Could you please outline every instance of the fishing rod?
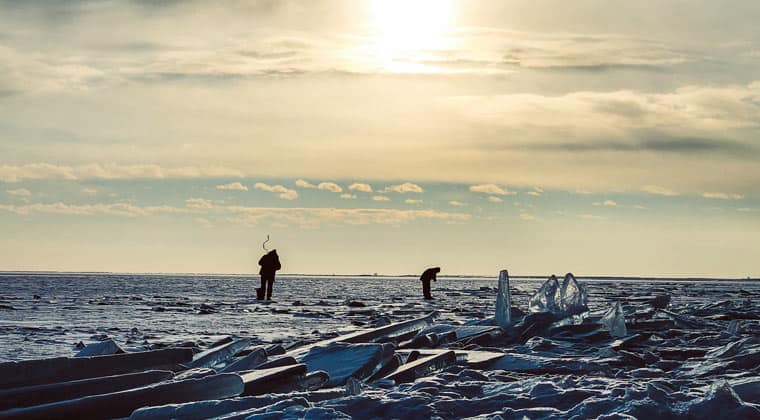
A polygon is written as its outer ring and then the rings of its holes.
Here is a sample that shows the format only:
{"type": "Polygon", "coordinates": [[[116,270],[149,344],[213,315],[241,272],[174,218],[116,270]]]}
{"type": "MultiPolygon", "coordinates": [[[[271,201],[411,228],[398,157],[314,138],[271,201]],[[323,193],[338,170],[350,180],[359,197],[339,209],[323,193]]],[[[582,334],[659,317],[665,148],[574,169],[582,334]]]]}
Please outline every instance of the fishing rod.
{"type": "Polygon", "coordinates": [[[267,240],[262,243],[262,247],[264,251],[269,252],[269,251],[266,246],[266,245],[270,240],[270,235],[267,235],[267,240]]]}

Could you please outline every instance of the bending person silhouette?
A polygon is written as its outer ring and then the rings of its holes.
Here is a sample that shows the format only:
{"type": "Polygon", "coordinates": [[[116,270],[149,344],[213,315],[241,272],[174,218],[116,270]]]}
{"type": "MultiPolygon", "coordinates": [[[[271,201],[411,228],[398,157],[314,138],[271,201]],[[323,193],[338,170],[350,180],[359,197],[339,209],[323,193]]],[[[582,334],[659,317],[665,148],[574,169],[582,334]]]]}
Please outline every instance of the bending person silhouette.
{"type": "Polygon", "coordinates": [[[433,267],[425,270],[422,274],[420,278],[422,282],[423,288],[423,293],[424,299],[433,299],[430,292],[431,281],[437,281],[436,275],[440,272],[440,267],[433,267]]]}
{"type": "Polygon", "coordinates": [[[258,263],[261,267],[259,273],[261,277],[261,287],[257,291],[257,296],[258,300],[262,300],[266,297],[267,300],[271,300],[272,292],[276,271],[281,270],[281,264],[276,250],[272,250],[261,257],[258,263]]]}

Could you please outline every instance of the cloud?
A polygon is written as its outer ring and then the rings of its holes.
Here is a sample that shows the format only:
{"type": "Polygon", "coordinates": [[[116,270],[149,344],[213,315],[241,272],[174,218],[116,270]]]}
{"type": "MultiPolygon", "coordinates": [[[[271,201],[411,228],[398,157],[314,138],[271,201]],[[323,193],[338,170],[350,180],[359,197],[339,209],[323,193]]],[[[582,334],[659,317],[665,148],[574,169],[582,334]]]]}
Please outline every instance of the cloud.
{"type": "Polygon", "coordinates": [[[473,185],[469,187],[470,192],[474,192],[483,193],[493,195],[510,195],[514,193],[507,190],[494,184],[481,184],[479,185],[473,185]]]}
{"type": "Polygon", "coordinates": [[[102,215],[130,217],[148,216],[158,214],[167,214],[189,213],[189,209],[163,205],[159,206],[139,206],[127,203],[89,204],[79,205],[60,202],[53,203],[41,203],[29,204],[18,206],[10,206],[4,205],[0,206],[0,210],[4,210],[18,214],[25,215],[36,213],[41,213],[85,216],[102,215]]]}
{"type": "Polygon", "coordinates": [[[519,217],[523,220],[528,221],[533,221],[537,220],[536,216],[528,213],[520,213],[519,217]]]}
{"type": "Polygon", "coordinates": [[[81,216],[94,216],[101,215],[121,217],[139,217],[164,214],[186,214],[195,215],[194,221],[205,228],[214,227],[204,215],[212,212],[217,215],[226,215],[228,221],[250,225],[265,223],[283,226],[289,224],[310,228],[324,224],[341,225],[367,225],[371,224],[396,225],[422,220],[436,220],[448,223],[462,223],[471,219],[470,214],[429,210],[368,209],[364,208],[343,209],[331,208],[297,208],[253,207],[217,204],[201,198],[186,199],[186,207],[175,207],[166,205],[152,206],[141,206],[128,203],[109,203],[77,205],[60,202],[17,205],[0,204],[0,211],[10,212],[22,215],[40,214],[51,214],[81,216]]]}
{"type": "Polygon", "coordinates": [[[186,207],[194,209],[209,209],[214,208],[215,205],[212,201],[201,198],[191,198],[186,200],[186,207]]]}
{"type": "Polygon", "coordinates": [[[324,224],[337,225],[368,225],[372,224],[389,225],[398,225],[413,222],[419,220],[436,220],[448,223],[459,223],[468,221],[472,217],[468,214],[436,211],[432,210],[365,209],[308,208],[257,208],[251,207],[229,206],[227,210],[238,215],[228,218],[231,221],[253,226],[261,224],[274,222],[310,228],[317,227],[324,224]]]}
{"type": "Polygon", "coordinates": [[[300,188],[313,189],[317,188],[317,186],[308,182],[308,181],[301,179],[299,179],[295,181],[295,185],[300,188]]]}
{"type": "Polygon", "coordinates": [[[734,200],[739,200],[744,198],[744,196],[739,194],[732,193],[710,192],[706,192],[702,194],[702,197],[710,199],[734,200]]]}
{"type": "Polygon", "coordinates": [[[320,190],[325,190],[336,193],[341,193],[343,190],[343,188],[337,184],[332,182],[322,182],[316,187],[320,190]]]}
{"type": "Polygon", "coordinates": [[[529,191],[525,193],[528,195],[535,196],[541,196],[541,193],[537,191],[529,191]]]}
{"type": "Polygon", "coordinates": [[[404,200],[405,203],[408,204],[418,205],[423,203],[423,200],[419,199],[413,199],[409,198],[404,200]]]}
{"type": "Polygon", "coordinates": [[[592,214],[580,214],[579,217],[586,220],[597,220],[595,221],[607,220],[607,218],[606,217],[592,214]]]}
{"type": "Polygon", "coordinates": [[[239,182],[233,182],[228,184],[218,185],[217,184],[216,189],[221,190],[233,190],[248,191],[248,187],[239,182]]]}
{"type": "Polygon", "coordinates": [[[340,198],[345,199],[355,199],[358,197],[354,194],[346,193],[344,193],[340,195],[340,198]]]}
{"type": "Polygon", "coordinates": [[[656,195],[669,196],[675,196],[680,195],[674,191],[667,188],[655,185],[646,185],[641,187],[641,191],[656,195]]]}
{"type": "Polygon", "coordinates": [[[349,190],[353,190],[355,191],[371,193],[373,190],[370,184],[364,183],[352,183],[348,188],[349,190]]]}
{"type": "Polygon", "coordinates": [[[190,166],[184,167],[164,167],[153,164],[136,164],[132,165],[112,164],[101,164],[97,163],[72,166],[43,163],[31,163],[22,165],[0,165],[0,181],[9,182],[16,182],[27,179],[63,179],[67,180],[98,179],[114,180],[119,179],[160,179],[185,178],[243,177],[243,173],[233,169],[215,166],[203,167],[190,166]]]}
{"type": "MultiPolygon", "coordinates": [[[[501,127],[575,128],[569,135],[583,134],[584,137],[594,139],[592,130],[602,130],[619,138],[628,131],[646,147],[659,151],[680,151],[692,148],[710,148],[713,142],[726,139],[721,130],[736,128],[754,128],[760,112],[760,107],[745,98],[760,95],[760,82],[753,82],[747,85],[708,86],[690,85],[681,87],[669,92],[658,93],[630,90],[590,91],[578,91],[559,95],[519,94],[472,96],[455,96],[444,99],[441,105],[457,111],[470,121],[488,122],[501,127]],[[688,133],[700,133],[697,137],[688,133]],[[670,126],[677,130],[667,130],[670,126]]],[[[626,141],[608,143],[610,136],[602,135],[595,138],[607,148],[629,148],[626,141]]]]}
{"type": "Polygon", "coordinates": [[[408,193],[420,193],[424,192],[424,189],[418,185],[410,182],[404,182],[406,183],[396,185],[392,185],[385,188],[382,192],[390,192],[403,193],[401,194],[408,193]]]}
{"type": "Polygon", "coordinates": [[[693,154],[718,153],[730,156],[737,156],[743,153],[755,151],[755,147],[741,142],[728,139],[685,137],[670,136],[660,133],[647,134],[631,133],[632,140],[626,141],[589,141],[553,143],[534,143],[524,146],[530,149],[579,153],[588,152],[649,152],[683,154],[693,154]],[[648,135],[660,137],[655,139],[640,138],[648,135]]]}
{"type": "Polygon", "coordinates": [[[32,195],[32,194],[28,189],[24,188],[20,188],[18,189],[6,190],[6,193],[13,196],[22,197],[28,197],[32,195]]]}
{"type": "Polygon", "coordinates": [[[495,196],[488,196],[488,201],[495,203],[500,203],[504,201],[499,197],[495,196]]]}
{"type": "Polygon", "coordinates": [[[285,200],[294,200],[298,198],[298,194],[295,190],[289,189],[281,185],[269,185],[261,182],[257,182],[254,186],[254,188],[260,190],[270,192],[278,193],[278,198],[285,200]]]}
{"type": "Polygon", "coordinates": [[[466,205],[467,204],[459,201],[453,200],[451,201],[449,201],[449,205],[456,207],[461,207],[466,205]]]}
{"type": "Polygon", "coordinates": [[[372,197],[373,202],[374,201],[390,201],[390,198],[386,196],[380,195],[376,195],[372,197]]]}
{"type": "Polygon", "coordinates": [[[98,191],[97,189],[93,188],[83,188],[79,191],[83,194],[88,195],[97,195],[98,191]]]}
{"type": "Polygon", "coordinates": [[[215,226],[207,219],[202,217],[198,217],[194,219],[196,223],[198,223],[201,228],[206,229],[211,229],[215,226]]]}
{"type": "Polygon", "coordinates": [[[618,205],[616,201],[608,199],[602,202],[597,202],[591,203],[595,206],[603,206],[614,207],[618,205]]]}
{"type": "Polygon", "coordinates": [[[343,188],[337,184],[333,182],[322,182],[317,185],[312,184],[307,181],[302,179],[298,179],[295,183],[296,186],[300,188],[311,189],[315,189],[324,190],[336,193],[340,193],[343,192],[343,188]]]}

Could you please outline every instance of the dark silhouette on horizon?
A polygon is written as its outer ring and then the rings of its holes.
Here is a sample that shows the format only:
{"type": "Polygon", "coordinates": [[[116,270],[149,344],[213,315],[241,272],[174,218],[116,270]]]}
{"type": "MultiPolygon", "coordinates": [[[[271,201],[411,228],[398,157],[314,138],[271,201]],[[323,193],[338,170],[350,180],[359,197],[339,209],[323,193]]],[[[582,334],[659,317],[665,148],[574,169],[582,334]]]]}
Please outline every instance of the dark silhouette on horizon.
{"type": "Polygon", "coordinates": [[[271,300],[273,285],[274,284],[276,271],[281,270],[281,265],[278,254],[275,249],[262,256],[259,260],[258,263],[261,267],[259,271],[261,278],[261,284],[260,288],[257,288],[257,299],[262,300],[266,297],[267,300],[271,300]]]}
{"type": "Polygon", "coordinates": [[[428,300],[433,299],[430,288],[431,284],[431,280],[433,281],[437,281],[437,274],[441,271],[440,267],[433,267],[425,270],[422,274],[420,278],[422,282],[423,288],[423,297],[428,300]]]}

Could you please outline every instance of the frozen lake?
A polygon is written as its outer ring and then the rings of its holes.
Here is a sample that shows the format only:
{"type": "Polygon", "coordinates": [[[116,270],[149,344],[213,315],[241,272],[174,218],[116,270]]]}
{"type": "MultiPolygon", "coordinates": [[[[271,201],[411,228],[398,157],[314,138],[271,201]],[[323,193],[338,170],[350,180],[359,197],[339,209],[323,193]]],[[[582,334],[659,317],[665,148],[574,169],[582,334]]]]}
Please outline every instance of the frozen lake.
{"type": "MultiPolygon", "coordinates": [[[[588,289],[589,311],[586,318],[555,318],[559,324],[541,324],[548,314],[518,315],[510,327],[470,342],[427,341],[433,348],[496,354],[498,359],[480,367],[453,365],[435,370],[415,372],[412,382],[364,381],[357,394],[347,394],[344,388],[332,389],[330,399],[320,399],[316,393],[272,393],[244,401],[254,413],[289,418],[489,418],[519,419],[612,418],[721,418],[752,419],[760,417],[760,281],[700,281],[611,279],[595,280],[578,278],[588,289]],[[624,339],[617,340],[598,322],[614,301],[620,303],[618,320],[628,326],[624,339]],[[651,303],[652,296],[670,296],[669,306],[651,303]]],[[[91,343],[112,337],[126,351],[161,349],[169,346],[192,347],[199,351],[227,335],[251,340],[250,345],[281,343],[287,350],[334,337],[345,332],[407,320],[435,311],[440,315],[432,327],[461,332],[478,323],[493,324],[497,278],[441,278],[433,287],[434,301],[421,300],[421,284],[417,278],[280,276],[275,284],[274,303],[261,303],[254,298],[259,276],[160,275],[0,273],[0,361],[75,355],[76,343],[91,343]]],[[[512,307],[526,311],[529,297],[545,279],[512,278],[512,307]]],[[[361,358],[360,344],[351,344],[340,365],[324,363],[325,369],[357,368],[351,362],[361,358]]],[[[401,342],[393,358],[412,357],[401,342]]]]}
{"type": "MultiPolygon", "coordinates": [[[[408,277],[331,277],[279,276],[275,284],[274,303],[261,303],[254,298],[259,276],[92,274],[0,274],[0,304],[12,309],[0,310],[0,361],[72,355],[74,345],[80,341],[87,343],[109,336],[131,349],[195,340],[208,341],[227,335],[247,336],[264,343],[304,341],[315,341],[326,334],[359,328],[384,315],[394,321],[409,319],[434,310],[440,313],[439,322],[462,322],[493,315],[495,296],[496,278],[440,278],[433,286],[434,302],[422,301],[420,280],[408,277]],[[365,307],[347,306],[350,301],[361,302],[365,307]]],[[[578,277],[588,286],[591,311],[606,309],[610,301],[641,295],[666,292],[671,294],[673,308],[724,300],[740,302],[750,296],[760,296],[760,282],[641,280],[588,280],[578,277]]],[[[539,279],[512,278],[513,306],[526,310],[528,297],[545,280],[539,279]]]]}

